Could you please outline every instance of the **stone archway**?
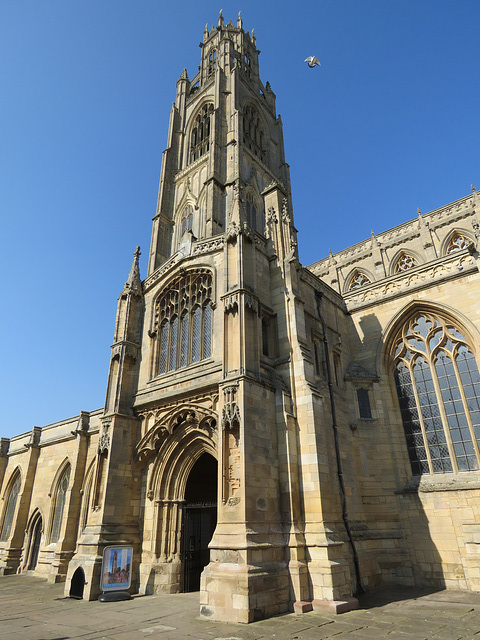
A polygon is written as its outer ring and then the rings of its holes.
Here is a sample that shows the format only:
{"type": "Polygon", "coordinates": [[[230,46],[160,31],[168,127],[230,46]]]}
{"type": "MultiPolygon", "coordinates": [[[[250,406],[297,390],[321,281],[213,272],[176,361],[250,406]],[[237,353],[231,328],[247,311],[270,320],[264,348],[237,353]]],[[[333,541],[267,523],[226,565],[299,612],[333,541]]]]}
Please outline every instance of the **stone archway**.
{"type": "Polygon", "coordinates": [[[148,429],[136,449],[137,459],[145,464],[144,482],[145,502],[143,522],[142,554],[140,568],[140,592],[147,593],[165,592],[170,593],[198,589],[199,578],[198,565],[204,562],[212,532],[210,528],[216,524],[217,448],[217,417],[198,402],[152,411],[144,418],[152,427],[148,429]],[[186,547],[184,543],[185,535],[184,523],[186,519],[202,521],[205,526],[195,544],[195,550],[201,551],[201,560],[197,559],[197,576],[194,571],[184,572],[186,547]],[[203,501],[195,491],[202,468],[215,477],[209,484],[208,494],[203,501]],[[203,516],[198,514],[201,502],[205,502],[203,516]],[[214,498],[211,489],[213,485],[215,493],[214,498]]]}
{"type": "Polygon", "coordinates": [[[32,518],[28,528],[28,533],[27,552],[25,558],[24,571],[35,571],[38,561],[43,529],[43,520],[41,515],[38,511],[32,518]]]}
{"type": "Polygon", "coordinates": [[[217,522],[217,485],[218,465],[216,460],[208,453],[204,453],[196,462],[189,475],[186,486],[182,518],[182,539],[181,543],[183,572],[183,579],[182,590],[186,592],[198,591],[200,587],[200,577],[204,567],[208,564],[210,557],[208,545],[212,538],[217,522]]]}

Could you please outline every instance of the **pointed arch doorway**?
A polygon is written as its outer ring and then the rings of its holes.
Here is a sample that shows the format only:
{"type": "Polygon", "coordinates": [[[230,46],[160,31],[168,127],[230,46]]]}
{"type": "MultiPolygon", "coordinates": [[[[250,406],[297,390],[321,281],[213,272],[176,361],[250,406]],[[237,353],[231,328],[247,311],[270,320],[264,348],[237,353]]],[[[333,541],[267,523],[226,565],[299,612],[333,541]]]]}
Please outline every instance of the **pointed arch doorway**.
{"type": "Polygon", "coordinates": [[[43,526],[43,520],[41,515],[38,511],[32,519],[29,528],[27,553],[26,560],[23,571],[35,571],[37,564],[39,555],[43,526]]]}
{"type": "Polygon", "coordinates": [[[200,587],[200,577],[204,567],[208,564],[210,555],[208,545],[213,535],[217,521],[217,478],[218,466],[217,461],[211,454],[203,453],[191,470],[186,484],[182,523],[182,553],[183,575],[183,592],[199,591],[200,587]]]}

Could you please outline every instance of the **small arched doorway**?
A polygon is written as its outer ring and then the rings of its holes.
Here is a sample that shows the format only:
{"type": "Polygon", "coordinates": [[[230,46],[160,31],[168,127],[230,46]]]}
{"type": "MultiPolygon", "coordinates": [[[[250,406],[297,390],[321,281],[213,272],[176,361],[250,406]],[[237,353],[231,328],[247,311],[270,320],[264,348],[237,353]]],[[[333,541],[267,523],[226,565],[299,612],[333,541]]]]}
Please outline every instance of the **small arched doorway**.
{"type": "Polygon", "coordinates": [[[197,461],[190,472],[185,489],[185,501],[183,509],[182,546],[183,576],[183,592],[199,591],[200,587],[200,577],[203,570],[209,561],[209,550],[208,545],[213,535],[217,521],[217,461],[209,453],[204,453],[197,461]]]}
{"type": "Polygon", "coordinates": [[[42,533],[42,527],[43,523],[41,515],[38,515],[34,521],[31,526],[31,531],[28,555],[28,561],[27,570],[31,571],[35,570],[38,560],[39,553],[42,533]]]}
{"type": "Polygon", "coordinates": [[[69,593],[69,597],[76,599],[83,599],[84,588],[86,583],[85,582],[85,575],[84,571],[82,567],[78,567],[75,571],[72,577],[71,581],[71,585],[69,593]]]}

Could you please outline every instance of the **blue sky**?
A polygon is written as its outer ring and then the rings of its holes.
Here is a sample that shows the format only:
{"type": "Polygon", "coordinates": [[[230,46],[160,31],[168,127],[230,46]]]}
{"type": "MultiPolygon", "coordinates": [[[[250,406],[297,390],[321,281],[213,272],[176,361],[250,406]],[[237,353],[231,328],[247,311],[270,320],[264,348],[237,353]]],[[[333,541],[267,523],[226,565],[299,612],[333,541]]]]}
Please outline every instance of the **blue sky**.
{"type": "Polygon", "coordinates": [[[175,83],[185,66],[191,79],[197,71],[204,25],[216,24],[219,10],[234,22],[241,9],[245,30],[255,29],[263,82],[270,80],[284,125],[286,159],[291,168],[294,210],[302,263],[308,264],[368,237],[414,217],[418,206],[424,213],[468,194],[472,183],[480,188],[478,124],[480,97],[478,36],[479,0],[321,0],[282,4],[277,1],[212,2],[147,0],[2,0],[0,7],[0,106],[1,136],[0,170],[1,262],[5,282],[0,320],[3,340],[0,386],[3,396],[0,435],[8,437],[103,405],[117,298],[126,279],[137,243],[142,246],[141,269],[145,277],[152,217],[155,211],[162,152],[166,145],[169,111],[175,96],[175,83]],[[302,61],[313,53],[323,65],[311,71],[302,61]]]}

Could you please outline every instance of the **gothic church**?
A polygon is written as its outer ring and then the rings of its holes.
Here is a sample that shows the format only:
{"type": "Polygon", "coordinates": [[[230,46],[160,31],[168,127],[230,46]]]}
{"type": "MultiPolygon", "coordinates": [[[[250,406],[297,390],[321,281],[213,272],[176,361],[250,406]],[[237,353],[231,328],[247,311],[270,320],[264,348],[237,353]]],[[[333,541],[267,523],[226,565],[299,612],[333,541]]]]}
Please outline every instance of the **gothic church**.
{"type": "Polygon", "coordinates": [[[220,16],[217,27],[204,31],[199,72],[191,81],[185,70],[178,81],[163,161],[146,278],[139,277],[139,248],[119,299],[104,407],[0,442],[0,573],[29,573],[65,583],[65,594],[99,597],[102,554],[107,544],[132,546],[132,593],[199,591],[200,614],[211,619],[247,622],[292,610],[326,609],[337,613],[357,606],[356,593],[388,584],[417,585],[480,591],[480,342],[478,194],[473,190],[465,197],[305,267],[299,263],[283,137],[272,88],[260,80],[255,37],[220,16]]]}

